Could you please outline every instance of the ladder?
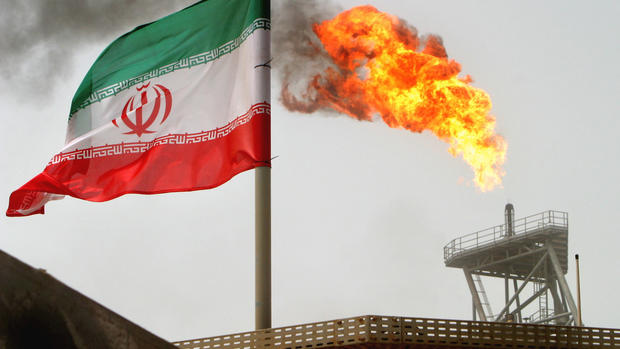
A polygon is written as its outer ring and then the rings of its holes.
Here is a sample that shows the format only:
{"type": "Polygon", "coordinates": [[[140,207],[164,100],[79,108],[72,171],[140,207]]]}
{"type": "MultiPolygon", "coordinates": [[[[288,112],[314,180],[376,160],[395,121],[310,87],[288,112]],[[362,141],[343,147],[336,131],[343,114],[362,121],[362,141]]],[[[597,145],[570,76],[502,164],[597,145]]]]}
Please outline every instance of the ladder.
{"type": "MultiPolygon", "coordinates": [[[[539,296],[538,299],[538,306],[539,304],[538,313],[538,318],[534,320],[539,320],[548,318],[550,315],[548,311],[548,292],[545,292],[539,296]]],[[[545,283],[543,282],[533,282],[534,295],[535,294],[539,291],[544,287],[545,287],[545,283]]]]}
{"type": "Polygon", "coordinates": [[[481,279],[479,275],[477,274],[473,274],[473,280],[480,299],[481,303],[484,308],[486,313],[487,321],[493,321],[493,314],[490,303],[488,299],[487,294],[484,287],[481,279]]]}

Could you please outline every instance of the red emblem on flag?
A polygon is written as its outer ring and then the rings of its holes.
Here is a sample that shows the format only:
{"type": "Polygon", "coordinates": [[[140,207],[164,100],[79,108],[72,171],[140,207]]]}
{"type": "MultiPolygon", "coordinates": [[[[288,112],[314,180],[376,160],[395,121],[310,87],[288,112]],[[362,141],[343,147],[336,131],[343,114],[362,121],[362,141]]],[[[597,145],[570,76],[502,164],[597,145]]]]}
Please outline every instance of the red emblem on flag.
{"type": "MultiPolygon", "coordinates": [[[[126,134],[136,134],[139,138],[142,134],[155,133],[148,129],[156,122],[163,109],[163,115],[159,124],[163,124],[169,116],[172,105],[172,96],[169,89],[159,84],[155,84],[149,89],[150,82],[137,88],[140,98],[140,105],[134,109],[134,101],[138,95],[131,97],[126,103],[122,111],[121,120],[131,131],[123,133],[126,134]],[[153,96],[153,92],[156,96],[148,118],[144,119],[144,109],[149,103],[149,95],[153,96]],[[128,116],[133,114],[133,120],[128,116]],[[166,107],[162,108],[162,101],[166,107]]],[[[115,126],[119,128],[116,119],[112,121],[115,126]]]]}

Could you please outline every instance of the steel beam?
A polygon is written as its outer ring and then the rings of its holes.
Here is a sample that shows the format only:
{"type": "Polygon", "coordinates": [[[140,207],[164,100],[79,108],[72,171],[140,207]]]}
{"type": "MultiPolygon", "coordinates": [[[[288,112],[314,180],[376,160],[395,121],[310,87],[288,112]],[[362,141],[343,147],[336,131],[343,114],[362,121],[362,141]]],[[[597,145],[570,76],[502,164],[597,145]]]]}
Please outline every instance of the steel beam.
{"type": "Polygon", "coordinates": [[[515,311],[520,311],[526,307],[532,302],[535,300],[545,292],[547,291],[547,287],[545,286],[542,288],[520,305],[515,311]]]}
{"type": "Polygon", "coordinates": [[[547,254],[549,255],[553,269],[556,275],[557,280],[560,287],[560,290],[566,299],[569,307],[572,314],[573,318],[578,314],[578,310],[567,283],[564,277],[559,260],[552,246],[548,243],[548,250],[547,254]]]}
{"type": "Polygon", "coordinates": [[[554,277],[549,277],[547,281],[548,286],[553,299],[554,305],[554,313],[558,314],[559,313],[564,313],[566,310],[563,306],[560,298],[557,291],[556,282],[556,278],[554,277]]]}
{"type": "MultiPolygon", "coordinates": [[[[488,277],[492,277],[501,278],[505,277],[504,272],[492,272],[477,270],[470,270],[473,276],[474,275],[478,275],[488,277]]],[[[521,281],[525,281],[525,276],[514,275],[510,275],[508,276],[512,279],[516,279],[521,281]]],[[[536,280],[536,276],[535,275],[532,279],[532,280],[536,280]]]]}
{"type": "Polygon", "coordinates": [[[570,316],[571,314],[570,312],[566,312],[564,313],[558,314],[550,317],[533,322],[533,323],[537,324],[539,323],[543,323],[559,319],[566,316],[570,316]]]}
{"type": "Polygon", "coordinates": [[[510,274],[509,271],[505,277],[504,276],[505,300],[505,304],[507,304],[510,298],[509,291],[509,281],[508,274],[510,274]]]}
{"type": "Polygon", "coordinates": [[[531,278],[537,270],[538,270],[545,260],[548,254],[549,253],[545,253],[537,263],[535,266],[525,279],[524,281],[515,294],[509,301],[496,317],[495,321],[497,321],[506,313],[513,301],[515,301],[518,296],[520,293],[525,287],[531,278]]]}
{"type": "Polygon", "coordinates": [[[562,300],[563,308],[566,310],[568,310],[568,306],[566,300],[566,298],[562,292],[560,292],[560,295],[562,300]]]}
{"type": "Polygon", "coordinates": [[[517,295],[516,302],[517,310],[514,311],[517,313],[518,318],[518,322],[522,322],[522,316],[520,300],[519,294],[517,293],[518,287],[517,280],[515,279],[513,279],[513,286],[516,297],[517,295]]]}
{"type": "Polygon", "coordinates": [[[538,253],[542,253],[545,252],[546,248],[542,247],[537,249],[525,252],[512,256],[504,258],[500,260],[496,260],[488,263],[476,266],[476,269],[484,269],[494,265],[504,263],[530,255],[538,253]]]}
{"type": "Polygon", "coordinates": [[[487,318],[481,303],[479,295],[471,274],[470,270],[463,267],[464,274],[472,295],[473,302],[476,309],[480,317],[480,321],[487,321],[487,318]]]}
{"type": "Polygon", "coordinates": [[[476,321],[477,320],[476,315],[476,307],[475,302],[473,298],[473,295],[472,297],[472,317],[473,321],[476,321]]]}

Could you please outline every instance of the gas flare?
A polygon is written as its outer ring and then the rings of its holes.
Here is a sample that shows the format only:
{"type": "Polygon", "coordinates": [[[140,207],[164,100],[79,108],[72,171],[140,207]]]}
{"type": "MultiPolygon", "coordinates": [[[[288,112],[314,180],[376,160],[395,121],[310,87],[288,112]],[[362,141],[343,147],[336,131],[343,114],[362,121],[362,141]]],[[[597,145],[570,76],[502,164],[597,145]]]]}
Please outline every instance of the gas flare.
{"type": "MultiPolygon", "coordinates": [[[[309,113],[319,110],[331,109],[360,120],[372,120],[374,115],[380,115],[386,124],[394,128],[403,128],[420,133],[427,130],[449,145],[449,152],[454,156],[462,156],[475,172],[474,182],[483,192],[501,186],[507,144],[503,138],[495,133],[495,118],[489,114],[492,106],[490,98],[484,91],[470,85],[470,76],[457,77],[461,70],[460,64],[448,57],[441,38],[432,35],[419,39],[416,30],[395,16],[381,12],[371,6],[360,6],[341,13],[334,18],[313,25],[313,30],[333,64],[322,71],[314,72],[308,84],[298,96],[291,91],[291,79],[284,78],[281,97],[283,103],[289,110],[309,113]]],[[[317,52],[323,49],[314,47],[317,52]]]]}

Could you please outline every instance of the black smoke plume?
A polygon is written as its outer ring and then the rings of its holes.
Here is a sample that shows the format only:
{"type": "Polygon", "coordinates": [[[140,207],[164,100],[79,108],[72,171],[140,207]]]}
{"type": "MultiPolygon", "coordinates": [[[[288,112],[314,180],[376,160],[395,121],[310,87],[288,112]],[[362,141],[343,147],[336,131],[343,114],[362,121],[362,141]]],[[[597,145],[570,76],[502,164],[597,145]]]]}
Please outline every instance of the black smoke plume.
{"type": "Polygon", "coordinates": [[[73,70],[73,56],[86,46],[111,42],[115,38],[141,24],[150,22],[196,2],[196,0],[26,0],[3,0],[0,16],[0,77],[8,90],[15,92],[26,92],[30,95],[39,94],[53,86],[55,82],[73,70]]]}
{"type": "Polygon", "coordinates": [[[301,95],[301,99],[310,100],[314,97],[308,94],[306,87],[318,72],[323,72],[329,67],[335,67],[332,60],[324,49],[322,44],[313,31],[313,24],[332,18],[342,11],[342,8],[328,0],[272,0],[272,47],[273,65],[277,86],[281,87],[280,98],[286,93],[294,95],[301,95]]]}

